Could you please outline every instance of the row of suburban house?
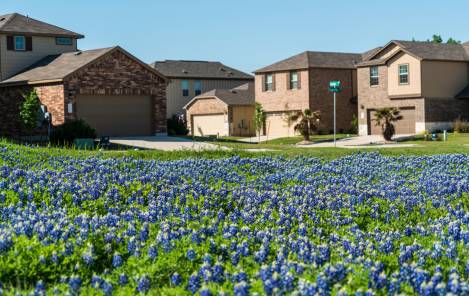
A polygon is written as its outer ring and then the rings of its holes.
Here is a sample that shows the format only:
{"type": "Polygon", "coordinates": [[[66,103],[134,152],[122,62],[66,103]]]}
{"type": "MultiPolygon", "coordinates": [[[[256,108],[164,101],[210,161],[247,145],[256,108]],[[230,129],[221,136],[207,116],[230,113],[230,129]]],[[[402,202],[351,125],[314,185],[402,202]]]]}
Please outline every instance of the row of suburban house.
{"type": "Polygon", "coordinates": [[[333,128],[333,101],[328,89],[328,81],[341,80],[342,89],[337,98],[337,127],[339,131],[351,130],[354,115],[358,120],[359,135],[380,134],[380,130],[373,121],[375,110],[385,107],[399,107],[404,118],[396,124],[396,133],[411,134],[438,129],[448,129],[456,118],[469,119],[469,43],[456,45],[408,41],[394,41],[364,53],[304,52],[255,71],[254,77],[218,62],[196,61],[161,61],[148,65],[118,46],[109,48],[84,51],[78,49],[77,42],[83,35],[15,13],[0,17],[0,136],[14,136],[20,133],[19,112],[24,95],[35,89],[45,110],[51,114],[53,126],[75,119],[83,119],[97,130],[98,134],[110,136],[141,136],[167,133],[167,118],[184,115],[191,135],[249,136],[255,133],[253,121],[255,101],[260,103],[267,115],[262,133],[274,137],[294,135],[293,125],[286,120],[291,112],[308,109],[321,111],[320,131],[327,133],[333,128]]]}

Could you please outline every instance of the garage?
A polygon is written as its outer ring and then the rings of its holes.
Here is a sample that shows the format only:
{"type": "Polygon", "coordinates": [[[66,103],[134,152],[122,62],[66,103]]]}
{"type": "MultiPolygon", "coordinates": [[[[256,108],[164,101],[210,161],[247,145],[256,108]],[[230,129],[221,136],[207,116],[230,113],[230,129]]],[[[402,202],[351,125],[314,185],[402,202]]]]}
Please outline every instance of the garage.
{"type": "Polygon", "coordinates": [[[79,95],[76,100],[77,117],[88,123],[91,127],[95,128],[99,136],[149,136],[153,135],[152,118],[152,101],[151,96],[117,96],[93,95],[93,96],[79,95]]]}
{"type": "Polygon", "coordinates": [[[192,118],[193,135],[198,136],[212,136],[210,135],[226,136],[228,135],[227,130],[227,124],[225,121],[225,114],[211,114],[209,115],[193,115],[192,118]]]}
{"type": "Polygon", "coordinates": [[[277,112],[275,113],[267,113],[266,115],[265,132],[266,136],[271,137],[289,137],[295,135],[294,126],[296,124],[292,123],[289,128],[286,118],[286,114],[282,112],[277,112]]]}
{"type": "MultiPolygon", "coordinates": [[[[416,129],[415,118],[415,107],[405,107],[400,109],[399,107],[400,113],[403,117],[402,119],[394,123],[395,128],[396,132],[395,133],[399,135],[406,134],[415,134],[416,129]]],[[[368,113],[368,134],[373,135],[379,135],[383,133],[381,127],[376,125],[376,121],[374,120],[375,116],[375,110],[369,109],[367,113],[368,113]]]]}

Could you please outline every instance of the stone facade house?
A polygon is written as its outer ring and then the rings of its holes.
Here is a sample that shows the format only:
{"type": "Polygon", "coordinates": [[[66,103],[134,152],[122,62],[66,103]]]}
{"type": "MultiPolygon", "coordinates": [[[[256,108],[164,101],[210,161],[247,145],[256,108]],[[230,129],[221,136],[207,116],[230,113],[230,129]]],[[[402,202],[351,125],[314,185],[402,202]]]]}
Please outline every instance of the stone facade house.
{"type": "Polygon", "coordinates": [[[18,136],[20,132],[19,117],[19,109],[25,95],[35,89],[44,109],[51,114],[52,125],[56,126],[75,119],[82,119],[96,129],[100,136],[130,136],[166,134],[166,99],[165,95],[167,78],[120,47],[115,47],[84,51],[78,51],[76,45],[77,41],[82,35],[17,14],[0,16],[0,44],[7,47],[1,48],[0,61],[1,68],[0,95],[0,136],[18,136]]]}
{"type": "Polygon", "coordinates": [[[429,42],[399,41],[392,41],[383,47],[377,49],[358,65],[358,96],[359,130],[360,135],[381,134],[381,128],[377,126],[374,120],[374,113],[376,109],[386,107],[395,107],[400,109],[403,119],[395,123],[396,134],[413,134],[427,131],[431,132],[436,130],[451,129],[453,121],[459,117],[469,120],[469,47],[469,43],[457,45],[449,44],[437,44],[429,42]]]}
{"type": "Polygon", "coordinates": [[[356,64],[362,61],[362,55],[349,53],[315,52],[307,51],[255,71],[255,100],[262,105],[266,112],[265,135],[275,137],[286,137],[294,135],[294,123],[288,122],[288,113],[308,109],[321,112],[320,131],[324,133],[330,133],[333,129],[333,95],[329,91],[329,82],[333,80],[341,80],[342,90],[337,97],[337,130],[345,132],[351,129],[351,123],[354,114],[357,114],[356,95],[357,97],[356,64]]]}
{"type": "Polygon", "coordinates": [[[167,88],[166,96],[167,98],[167,118],[171,118],[174,115],[186,115],[183,107],[191,101],[195,97],[203,93],[216,89],[231,89],[253,81],[253,76],[218,62],[201,61],[167,60],[154,62],[150,66],[154,68],[165,76],[171,80],[167,88]]]}
{"type": "Polygon", "coordinates": [[[246,137],[255,135],[255,127],[253,123],[254,113],[254,83],[248,83],[230,90],[220,89],[216,89],[200,95],[191,100],[185,107],[187,114],[188,129],[193,136],[208,136],[212,135],[223,136],[237,136],[246,137]]]}

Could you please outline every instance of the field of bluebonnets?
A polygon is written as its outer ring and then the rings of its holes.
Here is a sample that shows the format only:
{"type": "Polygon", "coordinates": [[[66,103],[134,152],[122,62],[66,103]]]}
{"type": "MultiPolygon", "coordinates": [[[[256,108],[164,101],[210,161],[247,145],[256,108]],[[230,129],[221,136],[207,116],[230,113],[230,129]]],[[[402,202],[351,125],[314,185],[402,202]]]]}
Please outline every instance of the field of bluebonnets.
{"type": "Polygon", "coordinates": [[[40,152],[5,147],[0,150],[0,277],[3,293],[70,294],[132,295],[138,293],[166,295],[216,295],[221,292],[231,295],[265,294],[270,295],[391,295],[399,293],[429,295],[469,295],[469,157],[464,155],[386,157],[376,153],[360,153],[329,161],[312,158],[262,158],[189,159],[168,161],[142,160],[132,158],[106,159],[99,157],[46,156],[40,152]]]}

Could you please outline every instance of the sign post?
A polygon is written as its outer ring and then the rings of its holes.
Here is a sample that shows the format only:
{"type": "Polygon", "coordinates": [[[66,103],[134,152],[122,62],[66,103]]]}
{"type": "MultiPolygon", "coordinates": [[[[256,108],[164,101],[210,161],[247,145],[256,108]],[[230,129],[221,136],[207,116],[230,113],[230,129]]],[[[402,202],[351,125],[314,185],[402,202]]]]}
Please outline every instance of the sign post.
{"type": "Polygon", "coordinates": [[[339,91],[340,93],[341,87],[341,82],[339,81],[330,81],[329,86],[329,91],[333,93],[333,99],[334,115],[333,113],[334,121],[334,147],[336,147],[336,96],[339,91]]]}

